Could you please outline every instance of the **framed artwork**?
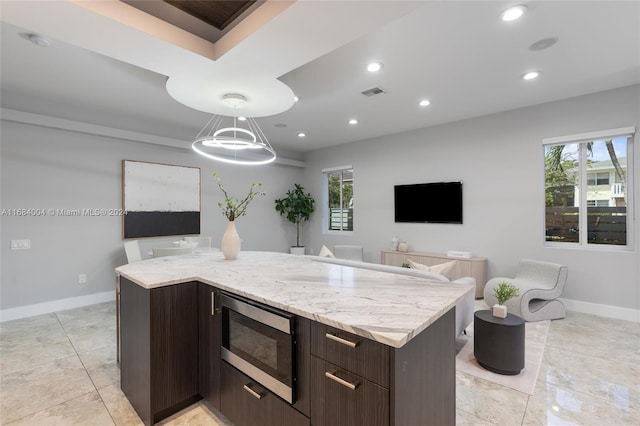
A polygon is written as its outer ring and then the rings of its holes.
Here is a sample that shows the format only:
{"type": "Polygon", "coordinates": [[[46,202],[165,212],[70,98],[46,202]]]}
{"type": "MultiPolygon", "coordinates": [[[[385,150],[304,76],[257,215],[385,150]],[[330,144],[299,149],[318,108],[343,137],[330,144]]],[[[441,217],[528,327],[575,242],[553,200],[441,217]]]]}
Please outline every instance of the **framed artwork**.
{"type": "Polygon", "coordinates": [[[122,160],[123,202],[123,239],[134,238],[179,235],[200,234],[201,201],[200,196],[200,168],[170,165],[138,161],[122,160]]]}

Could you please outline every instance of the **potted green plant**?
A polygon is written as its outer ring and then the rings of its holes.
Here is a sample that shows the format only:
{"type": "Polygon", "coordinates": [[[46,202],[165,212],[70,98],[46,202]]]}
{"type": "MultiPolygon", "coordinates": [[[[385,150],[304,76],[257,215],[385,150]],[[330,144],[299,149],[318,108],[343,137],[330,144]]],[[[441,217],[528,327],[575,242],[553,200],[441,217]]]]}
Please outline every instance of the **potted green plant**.
{"type": "Polygon", "coordinates": [[[290,252],[293,254],[304,254],[305,250],[304,246],[300,245],[300,223],[309,220],[310,216],[314,211],[314,206],[315,200],[310,193],[305,193],[304,188],[299,184],[294,184],[294,188],[287,191],[285,198],[275,200],[275,209],[290,222],[296,224],[296,245],[291,247],[290,252]]]}
{"type": "Polygon", "coordinates": [[[221,250],[226,260],[235,260],[240,250],[241,240],[237,232],[235,225],[235,220],[240,217],[246,215],[246,210],[250,201],[252,201],[255,196],[260,195],[264,196],[266,192],[260,191],[261,183],[252,183],[250,187],[249,192],[245,198],[241,200],[229,195],[225,189],[217,172],[213,172],[213,176],[217,183],[219,188],[224,193],[224,202],[219,202],[218,206],[221,210],[222,214],[228,219],[227,226],[221,241],[221,250]]]}
{"type": "Polygon", "coordinates": [[[501,282],[494,289],[494,294],[498,301],[499,302],[492,307],[493,312],[493,316],[501,318],[506,318],[507,314],[507,306],[503,304],[508,300],[519,295],[519,291],[517,287],[512,284],[505,282],[501,282]]]}

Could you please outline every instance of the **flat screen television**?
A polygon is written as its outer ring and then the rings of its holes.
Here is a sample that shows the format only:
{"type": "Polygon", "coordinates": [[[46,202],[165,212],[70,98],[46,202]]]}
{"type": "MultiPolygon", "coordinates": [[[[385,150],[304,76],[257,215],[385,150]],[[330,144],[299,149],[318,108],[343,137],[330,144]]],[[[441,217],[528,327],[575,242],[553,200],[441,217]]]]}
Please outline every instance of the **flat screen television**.
{"type": "Polygon", "coordinates": [[[463,224],[462,187],[462,182],[436,182],[402,185],[395,185],[394,190],[394,200],[395,222],[426,223],[452,223],[463,224]]]}

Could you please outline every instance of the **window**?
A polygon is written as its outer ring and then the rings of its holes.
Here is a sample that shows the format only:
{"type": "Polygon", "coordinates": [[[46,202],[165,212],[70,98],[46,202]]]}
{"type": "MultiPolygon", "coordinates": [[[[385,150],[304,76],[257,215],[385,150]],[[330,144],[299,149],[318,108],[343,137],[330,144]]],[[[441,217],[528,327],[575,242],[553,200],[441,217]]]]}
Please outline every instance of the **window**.
{"type": "Polygon", "coordinates": [[[587,200],[587,207],[605,207],[609,206],[609,201],[607,200],[587,200]]]}
{"type": "Polygon", "coordinates": [[[545,182],[545,240],[547,246],[580,246],[584,247],[603,246],[632,247],[631,212],[633,204],[632,153],[634,127],[544,140],[545,182]]]}
{"type": "Polygon", "coordinates": [[[354,205],[353,182],[353,170],[352,166],[344,166],[340,167],[322,170],[325,199],[323,205],[323,214],[324,230],[341,232],[348,231],[353,231],[353,211],[354,205]]]}
{"type": "Polygon", "coordinates": [[[587,176],[587,185],[608,185],[609,183],[609,173],[607,172],[602,173],[595,172],[597,173],[588,173],[587,176]]]}

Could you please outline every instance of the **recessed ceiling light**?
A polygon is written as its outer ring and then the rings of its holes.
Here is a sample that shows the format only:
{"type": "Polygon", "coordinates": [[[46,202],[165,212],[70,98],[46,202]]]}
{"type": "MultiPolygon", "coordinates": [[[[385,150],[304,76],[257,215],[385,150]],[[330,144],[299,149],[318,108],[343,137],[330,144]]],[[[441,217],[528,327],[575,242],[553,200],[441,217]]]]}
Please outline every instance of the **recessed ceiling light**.
{"type": "Polygon", "coordinates": [[[521,78],[524,80],[532,80],[537,78],[538,76],[539,78],[540,72],[538,71],[531,71],[522,75],[521,78]]]}
{"type": "Polygon", "coordinates": [[[358,123],[358,120],[356,119],[350,119],[349,122],[349,124],[354,125],[358,123]]]}
{"type": "Polygon", "coordinates": [[[240,121],[246,121],[246,117],[240,116],[236,118],[240,121]]]}
{"type": "Polygon", "coordinates": [[[367,65],[367,70],[370,72],[376,72],[380,70],[382,68],[383,64],[379,62],[372,62],[367,65]]]}
{"type": "Polygon", "coordinates": [[[500,15],[502,20],[507,22],[516,20],[523,16],[523,14],[527,11],[527,7],[524,5],[518,5],[509,8],[504,11],[500,15]]]}
{"type": "Polygon", "coordinates": [[[419,102],[419,106],[424,107],[430,105],[431,102],[429,100],[425,99],[424,99],[419,102]]]}
{"type": "Polygon", "coordinates": [[[298,132],[298,137],[302,138],[306,136],[306,134],[302,132],[300,132],[299,134],[298,132]]]}
{"type": "Polygon", "coordinates": [[[298,102],[299,101],[299,97],[298,96],[294,96],[294,102],[298,102]]]}

